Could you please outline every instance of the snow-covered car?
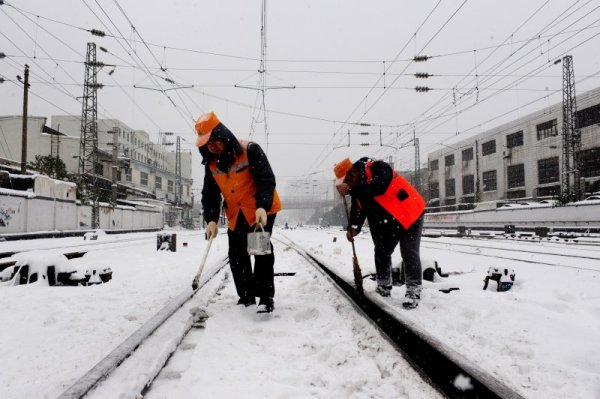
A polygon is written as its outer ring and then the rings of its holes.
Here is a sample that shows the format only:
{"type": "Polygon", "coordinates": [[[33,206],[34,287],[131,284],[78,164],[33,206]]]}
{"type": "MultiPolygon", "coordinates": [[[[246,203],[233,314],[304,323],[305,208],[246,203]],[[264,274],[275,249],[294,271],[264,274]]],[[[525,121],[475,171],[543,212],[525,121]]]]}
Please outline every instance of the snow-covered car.
{"type": "Polygon", "coordinates": [[[508,203],[504,204],[497,208],[499,210],[512,209],[517,208],[521,208],[531,206],[531,204],[526,202],[520,202],[518,203],[508,203]]]}
{"type": "Polygon", "coordinates": [[[592,195],[591,195],[582,200],[574,202],[574,204],[600,204],[600,195],[596,194],[592,195]]]}

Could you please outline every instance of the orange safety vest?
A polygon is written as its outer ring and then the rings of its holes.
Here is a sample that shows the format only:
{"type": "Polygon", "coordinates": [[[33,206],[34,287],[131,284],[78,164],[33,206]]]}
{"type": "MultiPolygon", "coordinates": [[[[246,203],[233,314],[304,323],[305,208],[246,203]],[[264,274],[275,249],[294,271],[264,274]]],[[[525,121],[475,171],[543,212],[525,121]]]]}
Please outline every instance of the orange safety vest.
{"type": "MultiPolygon", "coordinates": [[[[426,202],[412,185],[400,175],[393,171],[393,178],[385,193],[374,197],[374,200],[378,202],[384,209],[400,222],[406,230],[421,216],[426,206],[426,202]]],[[[370,183],[372,179],[371,166],[372,162],[367,162],[365,169],[367,183],[370,183]]]]}
{"type": "MultiPolygon", "coordinates": [[[[214,159],[209,165],[213,177],[219,187],[226,204],[225,212],[228,220],[228,226],[230,230],[234,230],[240,209],[250,226],[256,224],[256,201],[255,196],[257,189],[253,178],[250,172],[249,162],[247,154],[248,141],[240,141],[243,151],[235,160],[227,173],[219,170],[214,159]]],[[[281,208],[280,200],[277,192],[275,189],[271,208],[267,210],[267,214],[273,214],[278,212],[281,208]]]]}

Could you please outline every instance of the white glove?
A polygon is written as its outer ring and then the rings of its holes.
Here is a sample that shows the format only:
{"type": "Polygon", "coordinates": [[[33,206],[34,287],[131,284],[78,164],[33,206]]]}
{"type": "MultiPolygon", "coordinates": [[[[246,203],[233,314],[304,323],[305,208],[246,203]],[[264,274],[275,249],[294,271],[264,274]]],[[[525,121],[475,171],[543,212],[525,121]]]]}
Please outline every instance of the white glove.
{"type": "Polygon", "coordinates": [[[260,224],[263,226],[265,226],[267,222],[267,214],[264,208],[258,208],[257,207],[255,217],[256,215],[256,223],[260,224]]]}
{"type": "Polygon", "coordinates": [[[209,222],[206,228],[205,236],[207,240],[211,238],[215,238],[217,237],[218,229],[216,222],[212,221],[210,222],[209,222]]]}

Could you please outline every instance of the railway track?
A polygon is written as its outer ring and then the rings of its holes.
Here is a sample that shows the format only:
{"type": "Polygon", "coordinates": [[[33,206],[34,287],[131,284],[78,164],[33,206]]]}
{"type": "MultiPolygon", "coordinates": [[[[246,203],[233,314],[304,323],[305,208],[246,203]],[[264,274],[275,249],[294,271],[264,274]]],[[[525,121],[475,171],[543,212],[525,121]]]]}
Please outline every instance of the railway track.
{"type": "Polygon", "coordinates": [[[596,272],[600,272],[600,268],[596,267],[589,267],[578,265],[578,260],[585,261],[600,261],[600,254],[595,255],[593,251],[585,251],[590,254],[584,255],[565,252],[564,246],[561,252],[549,251],[549,247],[544,250],[528,250],[521,248],[516,251],[498,246],[474,244],[470,243],[450,242],[440,243],[433,240],[423,240],[421,247],[443,251],[450,251],[483,257],[487,257],[549,266],[596,272]],[[519,254],[538,255],[545,258],[554,257],[561,259],[567,259],[569,263],[550,262],[541,260],[538,258],[527,258],[523,256],[512,256],[508,254],[517,252],[519,254]],[[457,248],[467,248],[470,250],[462,250],[457,248]]]}
{"type": "MultiPolygon", "coordinates": [[[[436,339],[402,321],[397,310],[374,294],[358,295],[352,284],[341,277],[332,269],[298,245],[285,237],[276,239],[285,251],[293,251],[321,274],[342,296],[346,298],[357,313],[376,329],[383,338],[405,358],[421,378],[443,397],[460,398],[523,398],[519,393],[436,339]],[[459,377],[469,382],[471,389],[462,390],[461,385],[455,383],[459,377]]],[[[116,391],[110,391],[111,380],[118,381],[117,385],[126,382],[130,389],[142,396],[152,397],[153,383],[162,372],[168,374],[169,358],[180,356],[190,349],[190,344],[185,342],[186,336],[193,331],[194,317],[187,313],[195,297],[205,290],[212,280],[213,292],[205,299],[208,305],[211,295],[219,296],[228,279],[224,268],[228,260],[224,258],[203,277],[197,292],[188,287],[149,320],[61,394],[58,398],[102,397],[106,394],[116,395],[116,391]],[[161,329],[165,329],[176,335],[170,347],[151,361],[147,359],[142,362],[149,370],[139,370],[140,361],[125,362],[134,355],[137,349],[146,346],[161,329]],[[131,378],[135,374],[140,378],[131,378]],[[224,275],[221,279],[215,277],[224,275]]],[[[211,328],[209,319],[206,328],[211,328]]],[[[288,276],[295,273],[281,273],[288,276]]]]}

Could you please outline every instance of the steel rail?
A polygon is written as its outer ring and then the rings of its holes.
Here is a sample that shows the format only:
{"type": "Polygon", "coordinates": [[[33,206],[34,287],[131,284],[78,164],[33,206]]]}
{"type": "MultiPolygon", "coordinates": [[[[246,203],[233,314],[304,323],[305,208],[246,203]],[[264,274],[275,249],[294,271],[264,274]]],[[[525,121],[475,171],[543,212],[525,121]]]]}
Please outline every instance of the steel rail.
{"type": "MultiPolygon", "coordinates": [[[[543,262],[538,260],[523,259],[507,256],[486,254],[484,253],[476,253],[468,251],[463,251],[455,249],[443,248],[421,244],[421,248],[426,248],[444,251],[449,251],[471,255],[478,256],[500,259],[516,261],[520,262],[533,264],[544,265],[554,267],[559,267],[577,270],[582,270],[594,272],[600,272],[600,268],[598,269],[584,267],[578,266],[567,265],[556,263],[543,262]]],[[[539,253],[547,256],[551,256],[555,254],[543,253],[539,253]]],[[[508,251],[505,249],[498,249],[498,251],[508,251]]],[[[576,258],[576,256],[572,256],[571,258],[576,258]]]]}
{"type": "MultiPolygon", "coordinates": [[[[600,256],[572,255],[574,254],[557,253],[540,251],[528,250],[519,248],[518,252],[524,253],[528,253],[538,255],[548,255],[560,257],[564,257],[581,259],[596,260],[600,260],[600,256]]],[[[446,245],[468,247],[472,247],[482,249],[488,249],[502,251],[507,251],[507,248],[502,248],[490,246],[474,244],[453,242],[445,242],[443,243],[432,240],[428,240],[425,242],[432,243],[438,245],[446,245]]],[[[565,248],[552,248],[557,249],[565,250],[565,248]]],[[[508,242],[512,242],[510,241],[504,241],[501,243],[508,242]]],[[[534,243],[536,241],[530,241],[534,243]]]]}
{"type": "Polygon", "coordinates": [[[421,376],[442,394],[448,397],[464,399],[488,398],[523,399],[522,395],[452,349],[448,347],[435,338],[424,333],[405,323],[394,315],[395,310],[388,306],[384,306],[374,301],[367,296],[358,294],[353,285],[338,275],[330,268],[284,235],[289,243],[277,238],[273,238],[293,249],[317,269],[329,277],[335,287],[343,293],[363,316],[381,331],[382,335],[386,338],[398,349],[421,376]],[[470,382],[472,389],[462,390],[453,382],[460,376],[470,382]]]}
{"type": "Polygon", "coordinates": [[[220,260],[215,268],[208,274],[206,279],[199,285],[198,289],[194,290],[187,288],[160,310],[94,366],[81,377],[59,396],[58,399],[69,399],[82,398],[103,380],[137,349],[148,337],[162,325],[178,310],[183,306],[225,266],[228,262],[228,256],[220,260]]]}

